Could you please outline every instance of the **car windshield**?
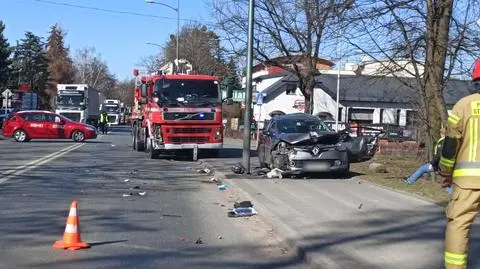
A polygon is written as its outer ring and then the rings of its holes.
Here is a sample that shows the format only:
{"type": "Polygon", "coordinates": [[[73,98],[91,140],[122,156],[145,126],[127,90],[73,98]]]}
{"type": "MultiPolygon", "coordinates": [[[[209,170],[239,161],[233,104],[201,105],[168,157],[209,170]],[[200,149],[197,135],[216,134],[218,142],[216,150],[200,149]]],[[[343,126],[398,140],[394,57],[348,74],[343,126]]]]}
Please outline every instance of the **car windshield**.
{"type": "Polygon", "coordinates": [[[118,112],[118,106],[106,106],[105,108],[108,113],[114,113],[118,112]]]}
{"type": "Polygon", "coordinates": [[[219,102],[220,100],[218,82],[210,80],[190,80],[170,79],[164,80],[157,80],[155,86],[155,90],[161,102],[183,102],[187,103],[204,102],[219,102]]]}
{"type": "Polygon", "coordinates": [[[58,96],[57,101],[58,105],[67,106],[81,106],[84,101],[84,99],[82,95],[78,94],[79,95],[60,95],[58,96]]]}
{"type": "Polygon", "coordinates": [[[329,127],[319,120],[305,119],[279,119],[277,122],[277,128],[280,133],[305,133],[321,131],[331,131],[329,127]]]}

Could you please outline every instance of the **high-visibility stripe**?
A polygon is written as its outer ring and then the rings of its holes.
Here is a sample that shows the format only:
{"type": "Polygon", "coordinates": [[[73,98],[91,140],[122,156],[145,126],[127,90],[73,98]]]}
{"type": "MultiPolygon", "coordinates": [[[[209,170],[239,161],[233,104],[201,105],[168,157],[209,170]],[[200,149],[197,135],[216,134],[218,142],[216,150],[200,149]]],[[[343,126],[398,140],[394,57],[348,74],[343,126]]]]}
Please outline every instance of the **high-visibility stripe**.
{"type": "Polygon", "coordinates": [[[464,169],[475,168],[479,168],[480,170],[480,162],[456,162],[455,165],[455,169],[464,169]]]}
{"type": "Polygon", "coordinates": [[[455,160],[446,159],[448,158],[441,157],[440,160],[440,164],[446,167],[451,168],[453,167],[455,162],[453,161],[455,160]]]}
{"type": "Polygon", "coordinates": [[[457,177],[474,176],[480,176],[480,169],[476,168],[477,169],[473,168],[474,169],[455,169],[453,172],[453,177],[457,177]]]}
{"type": "Polygon", "coordinates": [[[68,224],[67,224],[65,229],[65,233],[77,233],[78,229],[77,231],[77,227],[76,225],[68,224]]]}
{"type": "Polygon", "coordinates": [[[478,131],[479,119],[477,116],[475,119],[474,117],[473,135],[473,141],[474,143],[472,147],[472,159],[469,161],[476,161],[477,159],[476,154],[477,156],[478,140],[478,131]]]}
{"type": "Polygon", "coordinates": [[[474,137],[474,121],[472,120],[471,122],[470,120],[468,124],[469,128],[469,161],[473,161],[473,155],[474,137]]]}
{"type": "Polygon", "coordinates": [[[445,251],[445,263],[455,265],[462,266],[466,264],[467,262],[467,255],[465,254],[457,254],[445,251]]]}
{"type": "Polygon", "coordinates": [[[453,114],[452,114],[448,117],[448,121],[454,124],[457,124],[460,120],[461,119],[457,116],[453,114]]]}

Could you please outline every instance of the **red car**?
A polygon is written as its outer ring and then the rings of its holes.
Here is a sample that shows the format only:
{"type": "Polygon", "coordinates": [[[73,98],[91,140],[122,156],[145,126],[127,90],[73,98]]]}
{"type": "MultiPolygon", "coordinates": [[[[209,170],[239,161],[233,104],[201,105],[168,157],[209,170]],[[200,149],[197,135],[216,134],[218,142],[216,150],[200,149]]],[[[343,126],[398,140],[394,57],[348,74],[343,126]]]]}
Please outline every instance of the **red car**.
{"type": "Polygon", "coordinates": [[[82,142],[86,139],[93,139],[97,137],[97,131],[95,127],[90,125],[72,121],[60,115],[47,111],[21,111],[10,114],[4,121],[2,129],[3,136],[8,137],[13,137],[18,142],[26,142],[32,139],[72,139],[76,142],[82,142]]]}

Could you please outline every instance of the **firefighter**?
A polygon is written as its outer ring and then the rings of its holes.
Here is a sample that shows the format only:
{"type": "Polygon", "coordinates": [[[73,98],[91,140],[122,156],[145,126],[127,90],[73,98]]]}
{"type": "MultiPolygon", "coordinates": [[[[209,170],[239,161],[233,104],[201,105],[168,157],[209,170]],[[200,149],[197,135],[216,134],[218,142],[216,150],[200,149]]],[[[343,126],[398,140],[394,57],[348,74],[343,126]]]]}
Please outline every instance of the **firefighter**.
{"type": "Polygon", "coordinates": [[[100,115],[100,127],[102,134],[106,134],[107,132],[108,116],[108,114],[103,110],[100,115]]]}
{"type": "Polygon", "coordinates": [[[442,151],[442,156],[440,160],[440,175],[442,176],[441,183],[442,187],[452,186],[453,190],[452,195],[446,210],[447,222],[445,244],[445,268],[450,269],[465,269],[467,264],[467,256],[470,230],[473,222],[480,209],[479,205],[480,201],[480,148],[479,144],[480,124],[480,58],[475,63],[472,76],[473,82],[473,89],[472,94],[461,99],[454,106],[452,112],[448,118],[447,130],[442,151]]]}

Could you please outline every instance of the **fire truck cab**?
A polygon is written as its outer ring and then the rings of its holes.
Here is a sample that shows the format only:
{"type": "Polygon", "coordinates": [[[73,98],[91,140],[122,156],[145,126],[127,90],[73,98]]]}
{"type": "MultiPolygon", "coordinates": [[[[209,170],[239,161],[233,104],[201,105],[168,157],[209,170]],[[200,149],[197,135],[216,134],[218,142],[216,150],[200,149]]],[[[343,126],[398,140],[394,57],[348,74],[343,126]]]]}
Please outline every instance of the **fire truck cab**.
{"type": "Polygon", "coordinates": [[[135,102],[132,114],[132,139],[134,149],[138,151],[146,151],[152,159],[158,158],[160,154],[170,151],[187,150],[191,151],[193,161],[197,159],[199,150],[216,155],[223,146],[222,100],[218,77],[206,75],[176,74],[166,74],[162,71],[149,75],[139,76],[138,72],[134,71],[136,77],[135,102]]]}

